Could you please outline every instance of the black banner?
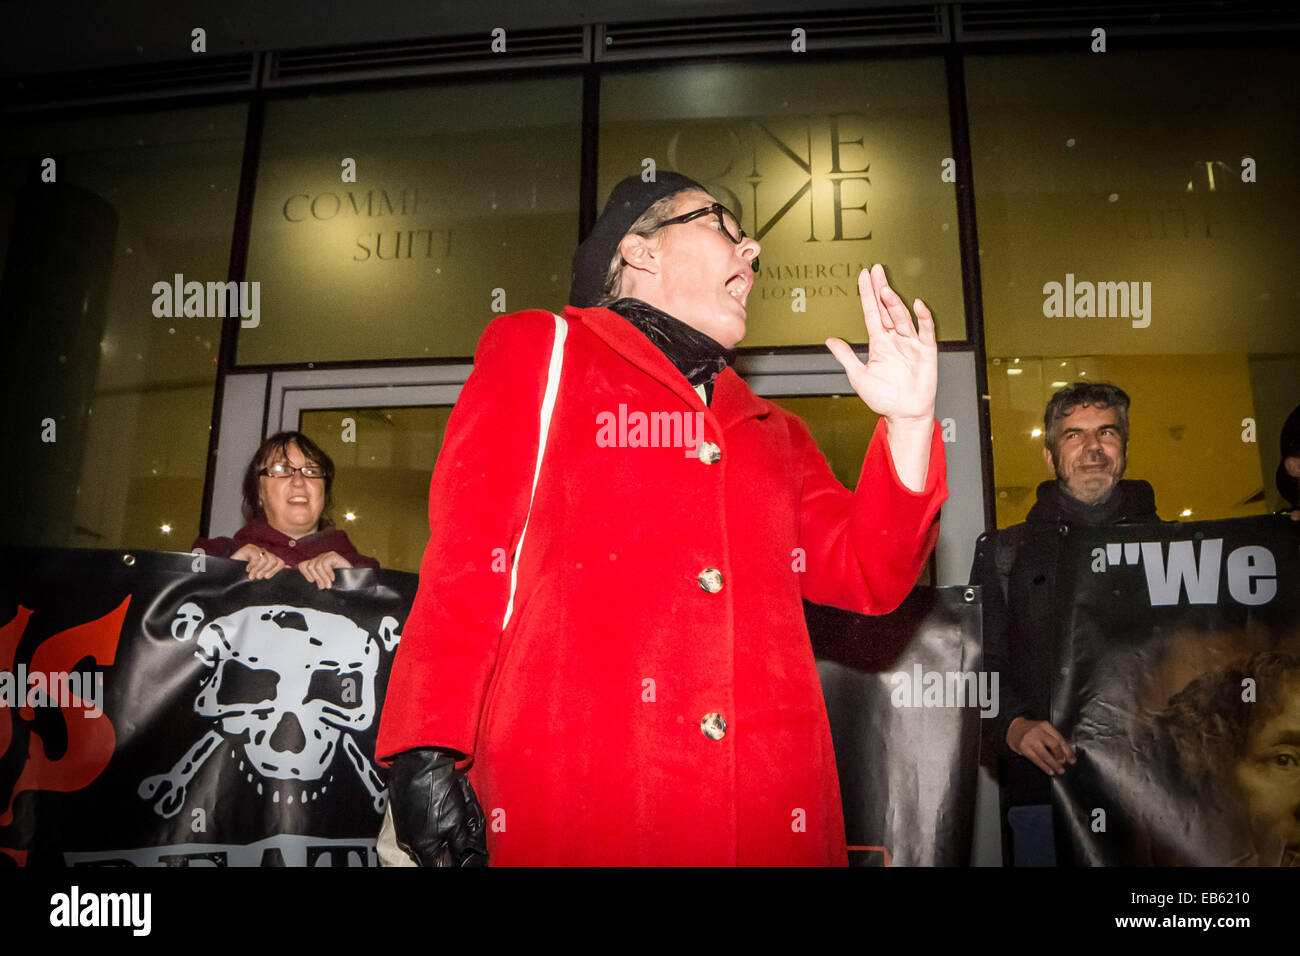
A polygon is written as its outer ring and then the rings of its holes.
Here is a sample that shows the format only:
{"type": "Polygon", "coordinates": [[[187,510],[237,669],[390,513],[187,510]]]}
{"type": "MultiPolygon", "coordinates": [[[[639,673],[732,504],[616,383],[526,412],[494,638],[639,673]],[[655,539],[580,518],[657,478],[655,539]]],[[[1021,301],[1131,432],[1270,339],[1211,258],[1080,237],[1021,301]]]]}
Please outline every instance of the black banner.
{"type": "Polygon", "coordinates": [[[375,865],[374,843],[386,799],[385,782],[372,760],[379,711],[395,646],[415,592],[415,575],[364,569],[337,570],[334,588],[322,591],[295,572],[249,582],[244,563],[179,554],[75,550],[14,550],[0,555],[0,864],[102,866],[375,865]]]}
{"type": "Polygon", "coordinates": [[[1059,860],[1084,865],[1300,865],[1300,526],[1279,515],[1224,521],[1072,530],[1070,561],[1071,619],[1058,652],[1052,723],[1075,744],[1078,760],[1054,786],[1059,860]]]}
{"type": "MultiPolygon", "coordinates": [[[[168,553],[33,549],[0,551],[0,866],[369,866],[377,863],[374,847],[386,798],[385,783],[371,756],[392,656],[416,589],[416,575],[360,569],[338,571],[334,588],[322,591],[295,572],[249,582],[243,562],[168,553]]],[[[970,846],[979,713],[996,707],[997,690],[979,670],[979,606],[976,588],[917,589],[893,616],[869,617],[812,605],[806,606],[834,737],[853,864],[966,864],[970,846]]]]}
{"type": "Polygon", "coordinates": [[[872,617],[808,603],[805,608],[829,716],[840,781],[851,865],[969,865],[973,829],[981,714],[996,716],[998,702],[997,675],[982,673],[981,609],[977,587],[916,588],[894,614],[872,617]]]}

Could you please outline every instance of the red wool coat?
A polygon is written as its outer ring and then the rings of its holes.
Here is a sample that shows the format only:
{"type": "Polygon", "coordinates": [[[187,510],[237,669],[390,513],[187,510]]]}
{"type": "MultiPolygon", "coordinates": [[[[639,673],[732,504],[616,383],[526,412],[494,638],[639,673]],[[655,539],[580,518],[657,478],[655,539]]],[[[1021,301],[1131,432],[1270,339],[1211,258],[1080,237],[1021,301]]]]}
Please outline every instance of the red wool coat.
{"type": "Polygon", "coordinates": [[[894,472],[882,421],[868,449],[856,494],[839,485],[801,420],[753,393],[731,368],[718,375],[710,408],[651,341],[611,310],[570,308],[562,376],[531,516],[528,509],[555,318],[532,310],[495,319],[479,341],[472,373],[453,411],[432,480],[429,542],[416,598],[394,662],[376,748],[381,759],[420,745],[459,749],[489,822],[488,849],[496,864],[846,864],[841,802],[829,726],[799,597],[868,613],[890,612],[910,590],[938,535],[937,513],[946,496],[943,448],[935,427],[925,491],[906,490],[894,472]],[[682,447],[609,447],[609,421],[618,417],[635,413],[702,412],[703,439],[718,446],[721,458],[688,456],[682,447]],[[512,616],[502,632],[513,556],[527,517],[512,616]]]}

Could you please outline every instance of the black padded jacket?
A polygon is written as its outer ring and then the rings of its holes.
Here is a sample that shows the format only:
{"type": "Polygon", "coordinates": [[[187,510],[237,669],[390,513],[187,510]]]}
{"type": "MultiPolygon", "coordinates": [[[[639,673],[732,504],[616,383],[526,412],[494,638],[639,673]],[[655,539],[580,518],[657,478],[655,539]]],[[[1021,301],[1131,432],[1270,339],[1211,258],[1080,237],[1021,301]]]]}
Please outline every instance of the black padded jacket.
{"type": "Polygon", "coordinates": [[[978,538],[970,582],[982,587],[984,670],[999,673],[999,711],[996,717],[981,721],[984,745],[996,753],[1006,806],[1050,803],[1050,778],[1027,759],[1013,753],[1006,744],[1006,730],[1016,717],[1050,721],[1050,702],[1055,650],[1066,615],[1057,594],[1059,574],[1071,525],[1099,525],[1159,523],[1152,486],[1145,481],[1121,480],[1105,503],[1088,506],[1061,491],[1057,481],[1042,482],[1037,489],[1037,500],[1024,522],[978,538]]]}

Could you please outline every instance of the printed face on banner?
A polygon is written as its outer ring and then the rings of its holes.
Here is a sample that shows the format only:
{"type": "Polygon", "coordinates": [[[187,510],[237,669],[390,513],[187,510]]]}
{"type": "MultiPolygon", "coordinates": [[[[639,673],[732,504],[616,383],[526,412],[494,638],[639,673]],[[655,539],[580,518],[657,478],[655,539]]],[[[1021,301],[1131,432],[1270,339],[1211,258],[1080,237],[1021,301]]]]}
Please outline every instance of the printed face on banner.
{"type": "Polygon", "coordinates": [[[1297,578],[1297,531],[1289,518],[1268,517],[1207,522],[1072,528],[1058,593],[1068,593],[1068,634],[1063,638],[1060,674],[1053,687],[1053,725],[1074,744],[1081,758],[1052,790],[1065,816],[1082,822],[1064,837],[1069,857],[1080,866],[1300,866],[1300,595],[1292,585],[1297,578]],[[1104,820],[1093,816],[1098,807],[1106,808],[1104,820]]]}
{"type": "Polygon", "coordinates": [[[1234,766],[1235,782],[1245,802],[1256,843],[1271,848],[1275,853],[1280,847],[1283,865],[1300,866],[1300,671],[1293,671],[1289,679],[1285,680],[1280,696],[1280,710],[1262,712],[1249,731],[1244,752],[1234,766]]]}
{"type": "MultiPolygon", "coordinates": [[[[1300,713],[1300,656],[1280,651],[1266,651],[1240,658],[1196,678],[1171,697],[1157,721],[1154,754],[1166,746],[1177,772],[1174,798],[1192,797],[1185,809],[1195,808],[1203,820],[1191,829],[1201,841],[1201,857],[1195,853],[1162,862],[1300,866],[1300,713]]],[[[1230,632],[1203,636],[1206,641],[1232,641],[1230,632]]]]}

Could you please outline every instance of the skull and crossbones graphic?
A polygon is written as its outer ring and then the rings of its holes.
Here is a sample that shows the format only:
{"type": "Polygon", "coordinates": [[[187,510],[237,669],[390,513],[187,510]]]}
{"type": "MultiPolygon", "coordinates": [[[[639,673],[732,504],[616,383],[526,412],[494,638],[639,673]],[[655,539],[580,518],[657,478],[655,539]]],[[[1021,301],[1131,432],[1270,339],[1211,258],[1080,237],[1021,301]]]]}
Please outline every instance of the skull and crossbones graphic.
{"type": "Polygon", "coordinates": [[[204,677],[194,703],[195,713],[216,722],[166,773],[146,778],[138,788],[141,799],[157,799],[153,809],[162,817],[173,817],[184,805],[187,787],[207,760],[226,743],[250,785],[255,781],[260,795],[265,783],[272,787],[273,802],[306,803],[325,793],[332,776],[318,785],[341,749],[371,797],[376,812],[383,812],[386,793],[382,780],[351,735],[368,729],[377,711],[375,684],[381,649],[391,652],[399,640],[397,620],[385,616],[375,637],[344,616],[308,608],[272,605],[246,607],[203,624],[203,610],[189,601],[177,610],[170,631],[179,640],[196,640],[196,655],[211,672],[204,677]]]}

